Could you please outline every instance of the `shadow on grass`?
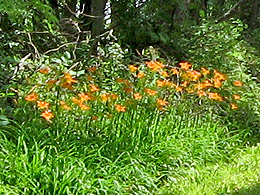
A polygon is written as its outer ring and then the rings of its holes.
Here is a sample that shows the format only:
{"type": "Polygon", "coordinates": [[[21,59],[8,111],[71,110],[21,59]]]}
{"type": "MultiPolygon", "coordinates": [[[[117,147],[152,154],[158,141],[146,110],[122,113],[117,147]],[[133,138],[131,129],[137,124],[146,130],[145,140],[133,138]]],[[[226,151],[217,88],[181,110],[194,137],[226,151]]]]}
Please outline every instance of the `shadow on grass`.
{"type": "Polygon", "coordinates": [[[229,194],[230,195],[260,195],[260,183],[247,187],[243,188],[243,187],[229,194]]]}

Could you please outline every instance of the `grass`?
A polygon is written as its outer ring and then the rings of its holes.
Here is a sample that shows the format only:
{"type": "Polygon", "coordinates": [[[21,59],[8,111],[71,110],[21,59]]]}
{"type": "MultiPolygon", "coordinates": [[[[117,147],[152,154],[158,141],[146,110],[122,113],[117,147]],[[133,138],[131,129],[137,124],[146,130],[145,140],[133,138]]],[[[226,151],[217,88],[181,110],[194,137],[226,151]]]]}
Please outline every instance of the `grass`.
{"type": "Polygon", "coordinates": [[[240,147],[242,146],[241,137],[245,132],[227,132],[226,127],[216,123],[205,123],[209,118],[184,115],[160,115],[159,112],[152,115],[144,111],[138,114],[130,112],[119,114],[117,118],[109,122],[101,120],[89,123],[87,128],[80,129],[80,125],[75,122],[72,127],[68,125],[62,129],[63,120],[50,127],[40,129],[33,125],[35,121],[28,122],[21,125],[16,124],[1,127],[0,177],[1,181],[0,190],[1,194],[157,194],[163,189],[170,194],[177,193],[176,189],[181,189],[180,194],[186,193],[192,182],[197,181],[198,185],[194,185],[192,193],[201,190],[200,182],[208,172],[212,170],[209,165],[221,162],[220,166],[225,166],[224,162],[229,162],[241,151],[240,147]],[[97,134],[90,134],[89,131],[99,131],[99,126],[104,129],[97,134]],[[177,180],[179,186],[170,185],[177,180]],[[77,126],[78,132],[74,133],[77,126]],[[169,184],[171,188],[165,186],[169,184]],[[182,177],[186,179],[177,179],[182,177]]]}
{"type": "MultiPolygon", "coordinates": [[[[26,88],[23,96],[18,99],[19,103],[12,114],[13,120],[0,126],[0,194],[42,194],[46,195],[81,194],[208,194],[225,194],[239,192],[250,190],[244,178],[251,180],[257,184],[257,177],[251,177],[255,172],[250,168],[258,169],[257,162],[258,147],[245,149],[246,144],[251,143],[251,137],[255,135],[250,126],[258,116],[254,109],[246,112],[249,104],[243,98],[238,100],[232,99],[233,93],[242,93],[248,89],[246,85],[241,82],[240,86],[232,86],[232,81],[226,81],[227,77],[216,70],[208,70],[210,75],[203,75],[198,71],[184,70],[192,64],[183,61],[184,68],[180,76],[172,75],[172,81],[159,75],[158,68],[164,67],[160,61],[145,63],[152,67],[148,70],[144,63],[134,69],[140,68],[148,76],[139,79],[135,77],[137,72],[127,72],[129,80],[123,79],[118,83],[115,78],[112,84],[98,83],[98,75],[104,72],[100,69],[98,74],[91,73],[96,80],[84,80],[86,75],[81,76],[77,80],[68,73],[55,75],[54,70],[51,76],[57,79],[56,84],[49,86],[45,84],[47,78],[43,76],[40,85],[29,85],[30,89],[26,88]],[[38,104],[37,100],[47,101],[41,102],[46,112],[49,108],[55,117],[42,116],[43,110],[38,104]],[[211,77],[220,82],[224,89],[209,82],[211,77]],[[189,86],[183,85],[182,92],[178,91],[179,85],[185,81],[190,82],[189,86]],[[133,92],[140,92],[142,99],[138,100],[133,98],[133,92]],[[230,102],[238,103],[239,109],[230,109],[230,102]],[[204,97],[199,97],[196,92],[204,89],[204,97]],[[109,93],[108,98],[104,102],[102,95],[109,93]],[[119,111],[115,105],[120,105],[119,111]],[[65,84],[69,88],[62,88],[65,84]],[[209,86],[204,86],[206,81],[209,86]],[[68,109],[63,109],[65,104],[68,109]],[[246,161],[245,155],[250,161],[246,161]],[[126,92],[131,89],[135,91],[126,92]],[[241,170],[246,170],[240,174],[241,170]],[[60,100],[64,101],[61,105],[60,100]],[[197,90],[192,92],[193,88],[197,90]]],[[[166,67],[163,71],[170,71],[166,67]]]]}
{"type": "Polygon", "coordinates": [[[260,194],[259,179],[260,181],[260,145],[258,144],[257,146],[247,147],[236,154],[229,163],[221,162],[212,165],[206,166],[198,166],[194,168],[190,168],[183,170],[183,174],[178,176],[174,182],[170,184],[162,190],[161,194],[180,194],[193,195],[200,194],[211,195],[215,194],[230,195],[256,195],[260,194]]]}

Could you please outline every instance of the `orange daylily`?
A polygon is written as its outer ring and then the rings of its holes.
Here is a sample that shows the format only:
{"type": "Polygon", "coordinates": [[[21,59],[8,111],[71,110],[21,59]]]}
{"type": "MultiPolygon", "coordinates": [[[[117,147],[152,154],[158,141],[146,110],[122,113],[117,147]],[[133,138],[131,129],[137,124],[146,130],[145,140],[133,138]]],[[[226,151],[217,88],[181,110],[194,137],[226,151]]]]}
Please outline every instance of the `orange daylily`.
{"type": "Polygon", "coordinates": [[[51,79],[47,81],[47,85],[51,86],[55,84],[58,80],[54,79],[51,79]]]}
{"type": "Polygon", "coordinates": [[[234,94],[233,97],[235,100],[240,100],[241,98],[241,96],[237,94],[234,94]]]}
{"type": "Polygon", "coordinates": [[[123,88],[126,93],[130,93],[133,92],[133,89],[128,87],[125,87],[123,88]]]}
{"type": "Polygon", "coordinates": [[[172,68],[171,71],[173,75],[178,75],[180,73],[179,69],[175,68],[172,68]]]}
{"type": "Polygon", "coordinates": [[[147,88],[145,88],[145,92],[149,95],[152,96],[156,95],[157,91],[147,88]]]}
{"type": "Polygon", "coordinates": [[[238,109],[238,106],[236,104],[232,103],[230,105],[232,110],[238,109]]]}
{"type": "Polygon", "coordinates": [[[89,110],[90,108],[90,107],[84,104],[79,104],[80,108],[83,110],[89,110]]]}
{"type": "Polygon", "coordinates": [[[72,97],[71,99],[74,103],[80,105],[78,104],[82,104],[82,100],[75,97],[72,97]]]}
{"type": "Polygon", "coordinates": [[[208,80],[205,80],[205,81],[201,83],[201,87],[204,88],[208,87],[212,87],[213,85],[210,80],[206,79],[208,80]]]}
{"type": "Polygon", "coordinates": [[[25,100],[31,102],[37,101],[38,96],[37,93],[33,92],[31,93],[25,97],[25,100]]]}
{"type": "Polygon", "coordinates": [[[80,98],[81,102],[90,100],[91,99],[88,94],[86,94],[83,92],[82,92],[78,94],[79,98],[80,98]]]}
{"type": "Polygon", "coordinates": [[[179,86],[176,86],[176,91],[178,92],[182,92],[183,90],[183,88],[179,86]]]}
{"type": "Polygon", "coordinates": [[[133,94],[134,98],[134,99],[139,100],[143,99],[142,98],[142,95],[139,93],[135,93],[133,94]]]}
{"type": "Polygon", "coordinates": [[[201,66],[201,71],[203,75],[206,75],[210,74],[210,70],[206,68],[202,67],[201,66]]]}
{"type": "Polygon", "coordinates": [[[163,63],[162,63],[158,61],[146,61],[146,63],[147,67],[151,69],[156,72],[157,72],[164,67],[163,63]]]}
{"type": "Polygon", "coordinates": [[[164,84],[166,84],[164,80],[157,80],[156,82],[158,87],[162,87],[166,85],[164,84]]]}
{"type": "Polygon", "coordinates": [[[179,66],[182,68],[180,69],[187,70],[191,69],[192,66],[191,63],[190,63],[186,61],[181,61],[183,62],[179,62],[179,66]]]}
{"type": "Polygon", "coordinates": [[[166,77],[166,78],[169,77],[169,76],[168,72],[164,71],[162,71],[160,72],[161,76],[166,77]]]}
{"type": "Polygon", "coordinates": [[[214,70],[214,78],[219,79],[217,80],[223,81],[227,79],[227,76],[224,75],[220,72],[216,70],[214,70]]]}
{"type": "Polygon", "coordinates": [[[181,83],[180,86],[184,87],[184,88],[188,86],[190,84],[186,81],[185,81],[181,83]]]}
{"type": "Polygon", "coordinates": [[[138,78],[143,78],[145,74],[143,73],[145,72],[138,72],[137,77],[138,78]]]}
{"type": "Polygon", "coordinates": [[[64,75],[65,73],[64,78],[65,80],[66,78],[66,83],[71,84],[75,83],[78,81],[76,79],[72,78],[72,75],[68,73],[65,72],[64,75]]]}
{"type": "Polygon", "coordinates": [[[71,110],[71,107],[67,105],[64,101],[60,101],[60,104],[63,109],[67,110],[71,110]]]}
{"type": "Polygon", "coordinates": [[[50,119],[54,118],[54,114],[50,111],[48,110],[46,110],[42,112],[41,115],[45,120],[50,121],[50,119]]]}
{"type": "Polygon", "coordinates": [[[66,83],[62,84],[62,87],[70,90],[73,90],[73,85],[72,87],[71,83],[66,83]]]}
{"type": "Polygon", "coordinates": [[[41,109],[48,109],[50,105],[48,102],[38,100],[37,102],[37,106],[41,109]]]}
{"type": "Polygon", "coordinates": [[[219,101],[223,101],[223,97],[221,96],[219,96],[221,95],[216,92],[211,92],[209,93],[208,94],[209,98],[213,100],[219,101]]]}
{"type": "Polygon", "coordinates": [[[96,92],[100,91],[100,88],[93,84],[89,84],[91,92],[96,92]]]}
{"type": "Polygon", "coordinates": [[[128,67],[131,72],[136,72],[138,69],[138,67],[132,64],[133,65],[129,65],[129,67],[128,67]]]}
{"type": "Polygon", "coordinates": [[[233,85],[238,87],[243,85],[243,82],[236,80],[238,81],[234,81],[233,84],[233,85]]]}
{"type": "Polygon", "coordinates": [[[88,72],[92,72],[91,73],[96,71],[97,69],[97,67],[95,66],[91,66],[93,67],[88,67],[87,70],[88,72]]]}
{"type": "Polygon", "coordinates": [[[214,87],[216,88],[220,88],[222,84],[222,81],[218,78],[214,78],[213,82],[214,80],[214,87]]]}
{"type": "Polygon", "coordinates": [[[168,104],[168,102],[162,99],[157,98],[156,101],[159,106],[164,106],[168,104]]]}
{"type": "Polygon", "coordinates": [[[94,120],[98,120],[98,116],[92,116],[91,119],[94,120]]]}
{"type": "Polygon", "coordinates": [[[47,73],[51,70],[48,68],[41,68],[43,69],[39,69],[38,71],[43,74],[49,74],[47,73]]]}
{"type": "Polygon", "coordinates": [[[122,105],[117,104],[116,103],[115,108],[118,112],[125,112],[126,110],[126,106],[122,106],[122,105]]]}
{"type": "Polygon", "coordinates": [[[197,94],[199,97],[206,96],[206,92],[202,90],[199,90],[197,93],[197,94]]]}

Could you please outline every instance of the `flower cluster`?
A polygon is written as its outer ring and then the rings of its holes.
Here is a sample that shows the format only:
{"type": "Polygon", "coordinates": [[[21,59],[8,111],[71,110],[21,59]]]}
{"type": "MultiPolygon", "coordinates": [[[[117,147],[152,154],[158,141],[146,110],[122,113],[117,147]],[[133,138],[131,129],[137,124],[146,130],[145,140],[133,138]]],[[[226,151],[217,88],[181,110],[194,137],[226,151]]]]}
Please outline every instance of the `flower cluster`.
{"type": "MultiPolygon", "coordinates": [[[[189,94],[196,97],[218,102],[225,102],[229,103],[231,109],[239,109],[235,101],[239,101],[242,95],[236,94],[232,94],[232,98],[221,95],[221,90],[227,83],[228,77],[217,70],[212,70],[202,67],[199,69],[193,69],[192,64],[186,61],[179,62],[177,66],[171,67],[158,60],[154,61],[147,61],[138,65],[132,64],[128,66],[129,70],[128,79],[120,78],[116,78],[116,86],[122,91],[108,91],[102,88],[102,83],[98,82],[92,77],[98,69],[95,67],[90,67],[87,70],[90,75],[84,75],[83,79],[73,77],[69,72],[65,72],[60,76],[54,77],[46,81],[47,88],[51,89],[55,86],[61,87],[66,93],[66,98],[62,98],[58,103],[61,109],[65,111],[71,111],[79,109],[86,113],[91,111],[98,105],[107,106],[106,110],[111,110],[104,115],[111,117],[113,111],[121,113],[128,110],[128,106],[141,104],[149,99],[153,102],[155,107],[161,111],[165,110],[172,104],[169,100],[170,94],[189,94]],[[153,75],[154,81],[148,79],[153,75]]],[[[24,99],[29,102],[35,102],[36,107],[40,110],[42,110],[41,115],[44,119],[50,122],[55,117],[51,109],[51,103],[39,99],[40,92],[30,92],[24,99]]],[[[243,82],[236,80],[232,82],[234,87],[243,87],[243,82]]],[[[47,75],[49,74],[50,68],[39,69],[40,73],[47,75]]],[[[99,119],[95,114],[91,119],[96,120],[99,119]]]]}

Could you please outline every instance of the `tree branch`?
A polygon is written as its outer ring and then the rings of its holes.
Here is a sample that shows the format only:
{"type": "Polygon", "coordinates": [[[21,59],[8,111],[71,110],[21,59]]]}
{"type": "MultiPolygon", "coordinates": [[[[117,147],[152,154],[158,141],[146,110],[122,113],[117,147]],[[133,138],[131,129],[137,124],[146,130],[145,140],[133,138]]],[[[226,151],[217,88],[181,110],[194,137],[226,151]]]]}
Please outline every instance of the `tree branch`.
{"type": "Polygon", "coordinates": [[[232,11],[233,11],[244,1],[246,0],[241,0],[239,1],[230,9],[222,16],[218,18],[219,23],[220,22],[228,18],[232,11]]]}

